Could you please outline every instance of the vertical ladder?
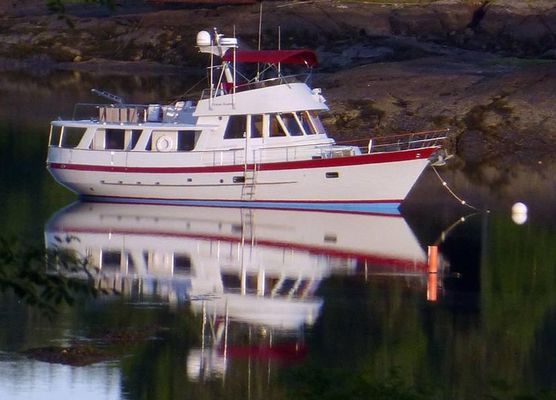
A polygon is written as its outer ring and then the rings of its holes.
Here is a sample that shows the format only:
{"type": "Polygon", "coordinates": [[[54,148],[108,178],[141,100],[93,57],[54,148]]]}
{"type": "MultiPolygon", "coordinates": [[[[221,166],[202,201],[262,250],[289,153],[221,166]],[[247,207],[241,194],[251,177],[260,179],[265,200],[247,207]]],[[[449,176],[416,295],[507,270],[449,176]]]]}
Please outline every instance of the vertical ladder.
{"type": "Polygon", "coordinates": [[[255,193],[256,184],[257,168],[257,164],[244,164],[244,180],[243,184],[241,197],[242,201],[249,201],[253,200],[255,193]]]}

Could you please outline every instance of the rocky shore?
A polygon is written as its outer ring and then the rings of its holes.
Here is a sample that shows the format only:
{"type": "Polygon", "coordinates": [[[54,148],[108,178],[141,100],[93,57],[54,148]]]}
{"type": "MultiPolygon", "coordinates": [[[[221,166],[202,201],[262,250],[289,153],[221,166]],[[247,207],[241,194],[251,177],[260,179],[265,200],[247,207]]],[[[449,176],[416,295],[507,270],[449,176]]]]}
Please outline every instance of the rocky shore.
{"type": "MultiPolygon", "coordinates": [[[[339,140],[368,138],[371,132],[376,134],[450,127],[456,134],[453,146],[462,163],[469,166],[486,163],[504,166],[516,161],[535,162],[553,157],[556,140],[556,120],[553,116],[556,93],[556,6],[553,1],[479,1],[463,0],[416,2],[369,2],[314,0],[310,1],[272,1],[263,3],[262,45],[268,48],[277,47],[279,27],[281,48],[311,47],[317,50],[321,64],[313,79],[315,85],[322,87],[332,109],[324,121],[339,140]]],[[[121,0],[113,11],[96,5],[68,5],[64,13],[49,11],[43,0],[23,0],[0,6],[0,69],[20,69],[46,71],[60,68],[99,71],[115,63],[121,71],[159,71],[203,66],[206,60],[195,51],[194,41],[197,31],[217,26],[226,33],[236,32],[246,46],[257,47],[260,5],[161,8],[138,0],[121,0]]]]}

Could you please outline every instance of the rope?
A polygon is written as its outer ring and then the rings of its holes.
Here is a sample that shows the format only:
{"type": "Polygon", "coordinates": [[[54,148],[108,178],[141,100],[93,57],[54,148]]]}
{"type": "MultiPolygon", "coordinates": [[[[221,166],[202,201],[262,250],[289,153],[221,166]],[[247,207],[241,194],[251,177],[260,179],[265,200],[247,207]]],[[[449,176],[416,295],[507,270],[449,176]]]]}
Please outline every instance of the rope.
{"type": "Polygon", "coordinates": [[[435,173],[441,182],[442,184],[451,195],[458,200],[461,204],[474,210],[478,210],[478,208],[468,203],[457,195],[448,185],[446,181],[441,177],[437,170],[435,166],[432,166],[432,168],[435,173]]]}

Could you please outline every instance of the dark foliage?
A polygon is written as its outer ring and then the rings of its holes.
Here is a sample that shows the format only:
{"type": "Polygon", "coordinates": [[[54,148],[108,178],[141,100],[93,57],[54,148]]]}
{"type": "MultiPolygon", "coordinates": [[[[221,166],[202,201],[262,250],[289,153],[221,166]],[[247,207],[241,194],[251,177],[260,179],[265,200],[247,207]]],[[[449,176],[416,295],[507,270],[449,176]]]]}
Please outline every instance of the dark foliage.
{"type": "Polygon", "coordinates": [[[69,237],[64,239],[56,238],[58,245],[48,250],[25,246],[18,240],[0,238],[0,291],[5,292],[12,291],[27,304],[41,310],[49,317],[53,317],[57,312],[58,306],[63,304],[72,305],[78,297],[95,297],[102,291],[95,287],[94,282],[95,271],[86,260],[69,251],[62,248],[63,244],[78,239],[69,237]]]}

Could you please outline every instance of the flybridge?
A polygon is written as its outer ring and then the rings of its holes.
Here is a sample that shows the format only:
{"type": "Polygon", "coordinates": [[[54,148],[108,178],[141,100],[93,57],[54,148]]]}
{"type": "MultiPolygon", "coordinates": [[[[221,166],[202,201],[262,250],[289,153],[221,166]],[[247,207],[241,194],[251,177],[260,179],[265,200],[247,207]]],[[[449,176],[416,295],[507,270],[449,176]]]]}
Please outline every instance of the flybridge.
{"type": "Polygon", "coordinates": [[[298,81],[297,76],[282,76],[281,71],[281,64],[302,65],[308,68],[315,67],[318,63],[315,51],[305,49],[285,50],[259,50],[255,51],[243,50],[237,50],[238,42],[236,38],[225,37],[215,30],[212,35],[206,31],[202,31],[197,34],[197,46],[202,53],[211,54],[210,70],[210,98],[226,94],[234,94],[240,90],[253,89],[261,87],[261,81],[266,86],[286,83],[288,84],[298,81]],[[256,75],[252,78],[248,78],[238,73],[236,63],[253,63],[266,65],[261,69],[257,69],[256,75]],[[275,73],[273,77],[263,79],[264,74],[272,69],[275,73]],[[221,66],[215,64],[214,56],[219,57],[221,61],[221,66]],[[219,70],[220,74],[213,74],[219,70]]]}
{"type": "Polygon", "coordinates": [[[244,50],[236,50],[238,47],[238,42],[236,38],[227,38],[215,31],[213,37],[208,31],[202,31],[197,34],[197,45],[202,53],[212,54],[221,57],[224,62],[235,62],[258,63],[277,64],[279,63],[305,65],[312,68],[318,64],[316,53],[308,49],[278,50],[258,50],[254,51],[244,50]]]}

